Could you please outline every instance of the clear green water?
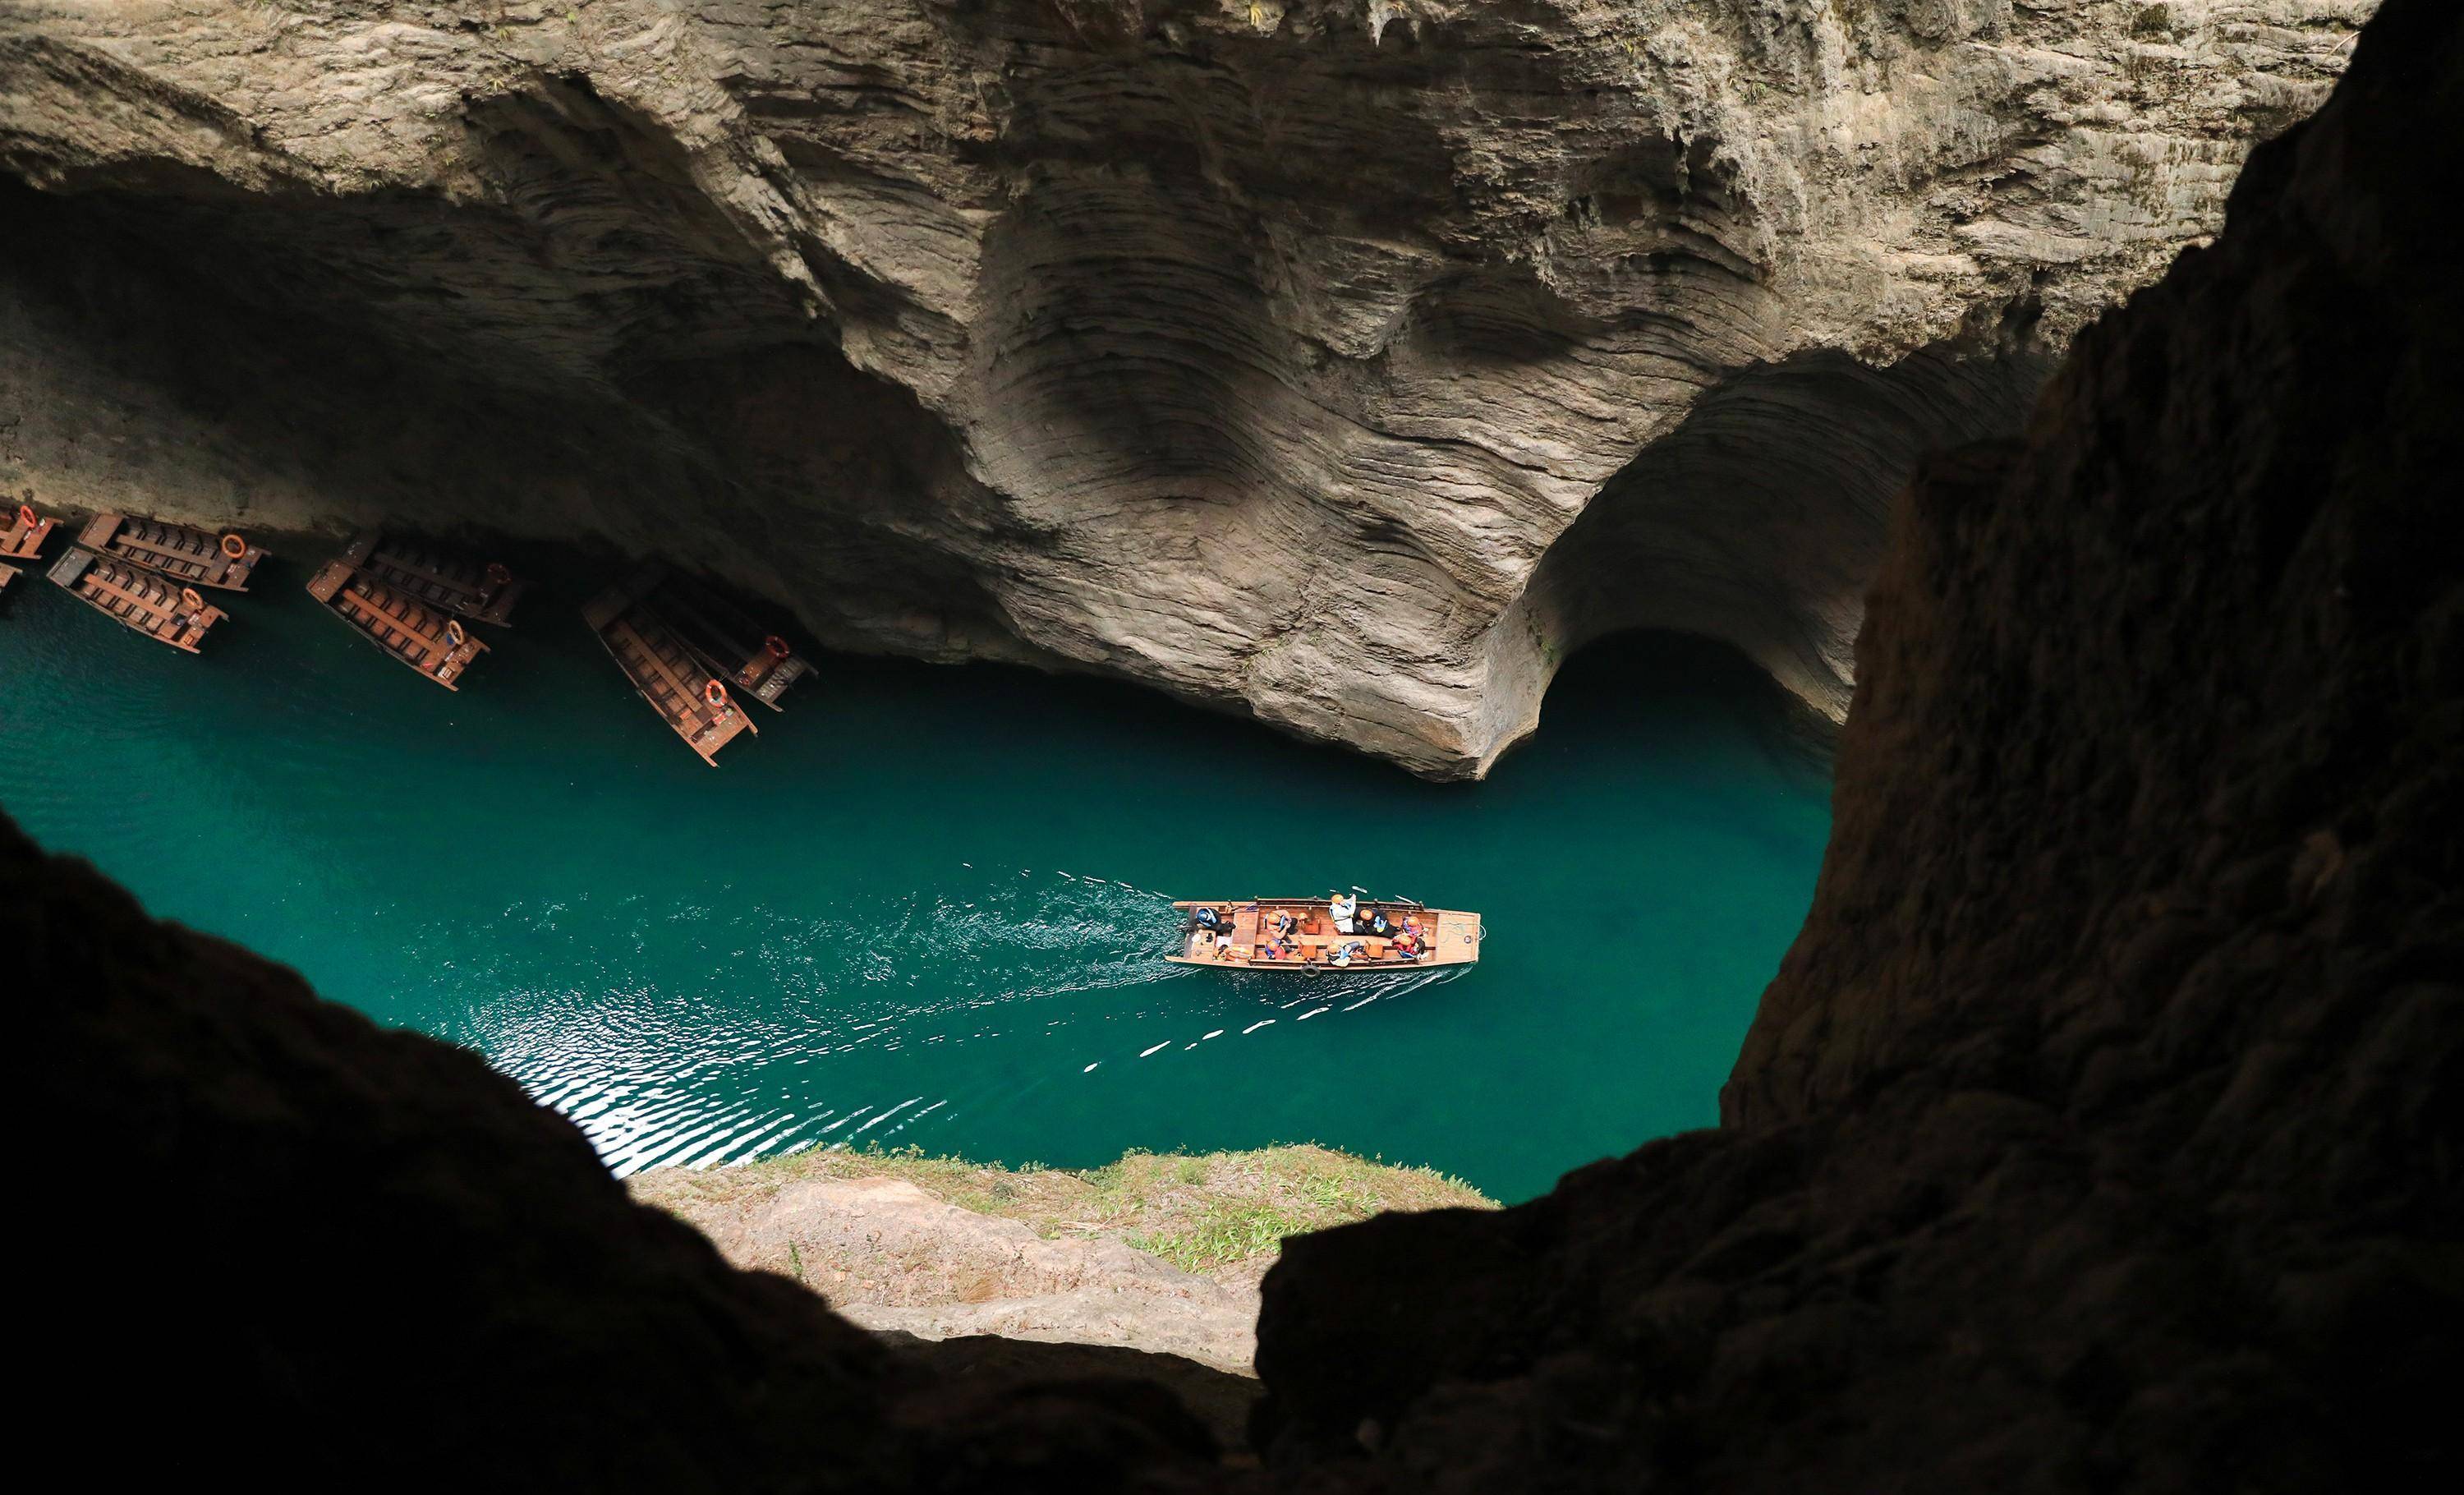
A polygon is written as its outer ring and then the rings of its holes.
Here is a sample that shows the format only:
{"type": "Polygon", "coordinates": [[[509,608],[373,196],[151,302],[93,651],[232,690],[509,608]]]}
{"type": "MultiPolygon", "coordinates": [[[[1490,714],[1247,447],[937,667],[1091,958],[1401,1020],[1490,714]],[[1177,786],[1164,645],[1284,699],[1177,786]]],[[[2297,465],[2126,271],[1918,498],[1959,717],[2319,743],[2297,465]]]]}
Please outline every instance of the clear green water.
{"type": "Polygon", "coordinates": [[[1633,640],[1576,659],[1549,696],[1542,733],[1480,785],[1437,786],[1128,688],[1006,671],[837,659],[707,769],[642,706],[574,614],[590,568],[548,556],[549,579],[455,696],[414,678],[314,606],[297,561],[273,563],[197,659],[121,630],[30,572],[0,602],[0,803],[47,848],[87,855],[161,914],[247,943],[374,1018],[469,1044],[584,1127],[613,1168],[733,1161],[808,1145],[911,1145],[989,1160],[1094,1166],[1130,1148],[1211,1150],[1307,1139],[1450,1171],[1508,1200],[1544,1191],[1563,1170],[1716,1118],[1716,1090],[1809,898],[1827,826],[1827,782],[1788,736],[1776,690],[1730,653],[1665,637],[1633,640]],[[1484,912],[1490,932],[1481,965],[1454,976],[1297,978],[1191,971],[1158,962],[1177,926],[1166,897],[1308,892],[1346,884],[1484,912]]]}

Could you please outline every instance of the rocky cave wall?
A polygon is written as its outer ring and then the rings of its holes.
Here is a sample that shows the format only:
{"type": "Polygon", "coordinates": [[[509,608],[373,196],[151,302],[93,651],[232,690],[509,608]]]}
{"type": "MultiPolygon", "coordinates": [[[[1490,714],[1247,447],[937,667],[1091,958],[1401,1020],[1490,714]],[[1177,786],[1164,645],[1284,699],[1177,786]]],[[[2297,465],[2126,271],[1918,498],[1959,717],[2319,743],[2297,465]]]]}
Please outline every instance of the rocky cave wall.
{"type": "Polygon", "coordinates": [[[1861,0],[1071,4],[1069,0],[196,5],[8,0],[0,4],[0,165],[26,185],[0,194],[0,457],[47,502],[291,529],[388,518],[443,529],[475,525],[677,554],[791,605],[825,643],[1102,669],[1442,775],[1478,774],[1529,727],[1559,659],[1623,627],[1681,627],[1733,641],[1811,703],[1838,715],[1884,501],[1924,449],[2006,429],[2074,330],[2209,231],[2247,143],[2303,114],[2337,73],[2368,0],[1861,0]]]}
{"type": "Polygon", "coordinates": [[[2446,208],[2464,187],[2464,17],[2437,0],[2389,0],[2321,114],[2252,156],[2219,238],[2082,335],[2016,439],[1930,460],[1901,502],[1859,644],[1859,680],[1837,757],[1834,830],[1815,901],[1723,1091],[1723,1123],[1570,1175],[1550,1197],[1496,1215],[1394,1216],[1292,1242],[1267,1284],[1258,1357],[1285,1465],[1332,1460],[1316,1488],[1505,1490],[1546,1468],[1546,1488],[2288,1490],[2404,1486],[2454,1467],[2458,1435],[2435,1398],[2464,1356],[2464,561],[2452,542],[2464,445],[2455,400],[2464,315],[2446,208]]]}
{"type": "Polygon", "coordinates": [[[1864,664],[1839,754],[1837,826],[1815,906],[1724,1092],[1724,1124],[1585,1169],[1514,1210],[1395,1216],[1288,1242],[1259,1329],[1266,1464],[1223,1458],[1130,1359],[1038,1360],[1033,1345],[891,1356],[780,1279],[734,1272],[681,1224],[629,1203],[575,1130],[470,1055],[316,1001],[297,978],[231,946],[154,922],[85,866],[43,856],[0,824],[0,938],[21,1004],[34,1275],[17,1325],[33,1364],[28,1445],[135,1482],[240,1474],[259,1487],[1071,1490],[2293,1490],[2431,1487],[2458,1457],[2447,1395],[2464,1358],[2464,566],[2453,545],[2464,307],[2445,216],[2464,186],[2464,17],[2440,0],[2388,0],[2321,116],[2253,157],[2221,237],[2080,339],[2025,435],[1932,462],[1903,499],[1859,645],[1864,664]],[[66,1443],[108,1405],[129,1436],[66,1443]]]}

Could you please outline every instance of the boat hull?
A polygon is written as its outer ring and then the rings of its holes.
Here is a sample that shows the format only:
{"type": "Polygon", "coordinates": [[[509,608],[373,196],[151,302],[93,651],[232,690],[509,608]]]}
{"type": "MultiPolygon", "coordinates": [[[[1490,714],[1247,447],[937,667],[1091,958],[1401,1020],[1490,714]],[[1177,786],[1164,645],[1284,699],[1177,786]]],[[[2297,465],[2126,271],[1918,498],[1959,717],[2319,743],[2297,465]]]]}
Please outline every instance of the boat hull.
{"type": "Polygon", "coordinates": [[[242,553],[235,558],[223,552],[220,536],[202,529],[134,518],[116,513],[103,513],[91,519],[76,542],[89,551],[171,578],[177,584],[244,592],[254,568],[268,554],[259,547],[241,540],[242,553]]]}
{"type": "Polygon", "coordinates": [[[769,637],[759,623],[714,591],[671,573],[664,576],[650,595],[650,603],[674,630],[678,639],[707,671],[725,682],[735,695],[750,698],[776,712],[783,710],[780,697],[812,670],[809,662],[792,653],[777,654],[766,648],[769,637]]]}
{"type": "Polygon", "coordinates": [[[707,701],[706,690],[715,678],[693,655],[649,600],[665,572],[654,563],[600,595],[583,608],[584,619],[639,694],[705,762],[715,768],[717,752],[740,734],[759,730],[730,694],[715,708],[707,701]]]}
{"type": "Polygon", "coordinates": [[[1211,939],[1195,928],[1186,931],[1176,953],[1163,956],[1170,963],[1220,969],[1301,974],[1399,973],[1478,963],[1485,928],[1477,912],[1390,903],[1361,903],[1361,921],[1382,909],[1399,928],[1406,919],[1417,920],[1425,947],[1419,956],[1399,956],[1387,938],[1362,934],[1344,935],[1333,929],[1327,900],[1321,899],[1262,899],[1177,902],[1174,907],[1187,912],[1206,906],[1233,911],[1226,934],[1211,939]],[[1297,929],[1287,942],[1291,955],[1272,956],[1267,937],[1277,913],[1290,913],[1297,929]],[[1335,963],[1334,953],[1357,941],[1365,951],[1343,965],[1335,963]]]}
{"type": "Polygon", "coordinates": [[[400,595],[470,620],[510,627],[512,611],[526,588],[526,583],[495,568],[502,581],[491,581],[491,567],[465,555],[393,539],[375,531],[364,531],[354,537],[342,557],[365,575],[400,595]]]}
{"type": "Polygon", "coordinates": [[[314,598],[363,638],[424,679],[454,692],[466,669],[490,647],[467,629],[459,644],[451,636],[456,626],[448,611],[396,590],[369,573],[356,569],[347,558],[331,561],[311,580],[306,588],[314,598]]]}
{"type": "Polygon", "coordinates": [[[73,548],[50,568],[50,579],[98,611],[144,637],[191,654],[199,653],[201,641],[227,614],[208,604],[191,609],[181,595],[182,586],[162,576],[82,548],[73,548]]]}

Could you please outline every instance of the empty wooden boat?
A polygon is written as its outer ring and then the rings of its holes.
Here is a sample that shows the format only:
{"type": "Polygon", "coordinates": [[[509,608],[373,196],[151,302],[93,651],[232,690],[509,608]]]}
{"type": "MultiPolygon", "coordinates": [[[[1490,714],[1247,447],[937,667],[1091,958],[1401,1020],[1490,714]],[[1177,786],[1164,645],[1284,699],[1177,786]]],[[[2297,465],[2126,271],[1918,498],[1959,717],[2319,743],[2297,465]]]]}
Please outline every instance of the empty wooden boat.
{"type": "Polygon", "coordinates": [[[60,520],[40,517],[28,503],[18,503],[7,517],[6,529],[0,529],[0,561],[37,561],[48,539],[60,520]]]}
{"type": "Polygon", "coordinates": [[[205,601],[198,591],[161,575],[82,548],[72,548],[49,570],[50,578],[90,605],[141,634],[193,654],[211,627],[227,615],[205,601]]]}
{"type": "Polygon", "coordinates": [[[447,610],[399,590],[339,558],[322,568],[308,583],[309,594],[387,654],[432,682],[458,692],[458,680],[473,661],[489,647],[447,610]]]}
{"type": "Polygon", "coordinates": [[[266,553],[235,533],[216,534],[201,529],[135,518],[109,512],[91,519],[77,543],[102,555],[164,574],[186,585],[245,591],[251,574],[266,553]]]}
{"type": "Polygon", "coordinates": [[[1347,907],[1329,899],[1266,899],[1174,903],[1186,916],[1177,953],[1165,956],[1171,962],[1237,969],[1315,973],[1402,971],[1478,962],[1485,928],[1477,912],[1429,909],[1410,902],[1352,900],[1347,907]],[[1351,933],[1339,928],[1338,912],[1350,912],[1351,933]],[[1375,932],[1381,914],[1386,932],[1375,932]]]}
{"type": "Polygon", "coordinates": [[[353,566],[400,594],[470,620],[509,627],[513,609],[527,584],[499,562],[485,562],[441,548],[389,538],[375,530],[357,535],[342,555],[353,566]]]}
{"type": "Polygon", "coordinates": [[[723,684],[694,657],[649,598],[663,570],[653,564],[599,596],[583,608],[583,617],[642,696],[693,751],[714,767],[717,751],[742,732],[759,732],[723,684]]]}
{"type": "Polygon", "coordinates": [[[747,695],[775,711],[781,710],[779,699],[788,688],[810,671],[810,665],[793,652],[787,642],[711,589],[671,573],[664,576],[650,595],[651,604],[706,670],[728,683],[736,694],[747,695]]]}

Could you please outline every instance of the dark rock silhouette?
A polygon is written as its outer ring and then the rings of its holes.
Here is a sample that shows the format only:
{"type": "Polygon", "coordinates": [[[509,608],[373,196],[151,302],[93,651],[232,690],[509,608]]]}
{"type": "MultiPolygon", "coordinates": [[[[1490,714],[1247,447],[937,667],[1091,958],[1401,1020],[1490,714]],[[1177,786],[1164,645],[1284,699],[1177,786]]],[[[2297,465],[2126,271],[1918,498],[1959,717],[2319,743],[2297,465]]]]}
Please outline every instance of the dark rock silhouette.
{"type": "Polygon", "coordinates": [[[2464,1024],[2464,569],[2453,542],[2464,313],[2447,209],[2464,190],[2464,65],[2453,7],[2389,4],[2322,114],[2253,156],[2220,238],[2083,336],[2020,440],[1937,460],[1903,502],[1859,643],[1859,685],[1838,755],[1835,830],[1815,901],[1724,1091],[1724,1125],[1573,1174],[1551,1196],[1500,1216],[1389,1217],[1294,1242],[1267,1282],[1258,1360],[1279,1464],[1351,1460],[1346,1486],[1635,1488],[2328,1488],[2391,1458],[2419,1479],[2453,1462],[2453,1418],[2435,1404],[2464,1348],[2464,1227],[2455,1099],[2464,1024]]]}
{"type": "Polygon", "coordinates": [[[2464,193],[2464,27],[2443,0],[2390,0],[2326,111],[2253,158],[2222,237],[2083,337],[2020,441],[1939,460],[1904,500],[1861,640],[1859,695],[1839,758],[1837,829],[1815,903],[1724,1093],[1725,1123],[1572,1175],[1547,1198],[1500,1214],[1392,1217],[1294,1242],[1270,1278],[1261,1337],[1263,1474],[1221,1462],[1200,1424],[1152,1381],[1016,1366],[973,1373],[891,1354],[781,1280],[735,1272],[685,1227],[628,1202],[572,1129],[468,1055],[316,1001],[297,978],[231,946],[153,922],[99,876],[0,829],[0,941],[25,1015],[25,1093],[45,1122],[23,1343],[38,1449],[108,1417],[121,1436],[74,1447],[113,1483],[700,1489],[2087,1489],[2370,1487],[2384,1463],[2410,1489],[2455,1462],[2446,1393],[2464,1345],[2464,1224],[2455,1103],[2464,1030],[2464,567],[2453,540],[2464,313],[2446,212],[2464,193]]]}
{"type": "MultiPolygon", "coordinates": [[[[43,857],[0,820],[0,947],[11,953],[24,1026],[20,1092],[52,1135],[33,1252],[41,1273],[18,1314],[36,1437],[122,1422],[119,1436],[59,1448],[106,1484],[153,1484],[209,1474],[260,1486],[814,1491],[898,1488],[1113,1488],[1152,1464],[1204,1469],[1215,1451],[1209,1433],[1157,1384],[1100,1372],[1147,1357],[1056,1356],[1008,1347],[982,1375],[927,1374],[782,1277],[734,1270],[696,1231],[628,1198],[577,1131],[469,1053],[319,1000],[295,975],[227,943],[157,922],[83,863],[43,857]]],[[[1211,1373],[1174,1361],[1181,1385],[1211,1373]]]]}

